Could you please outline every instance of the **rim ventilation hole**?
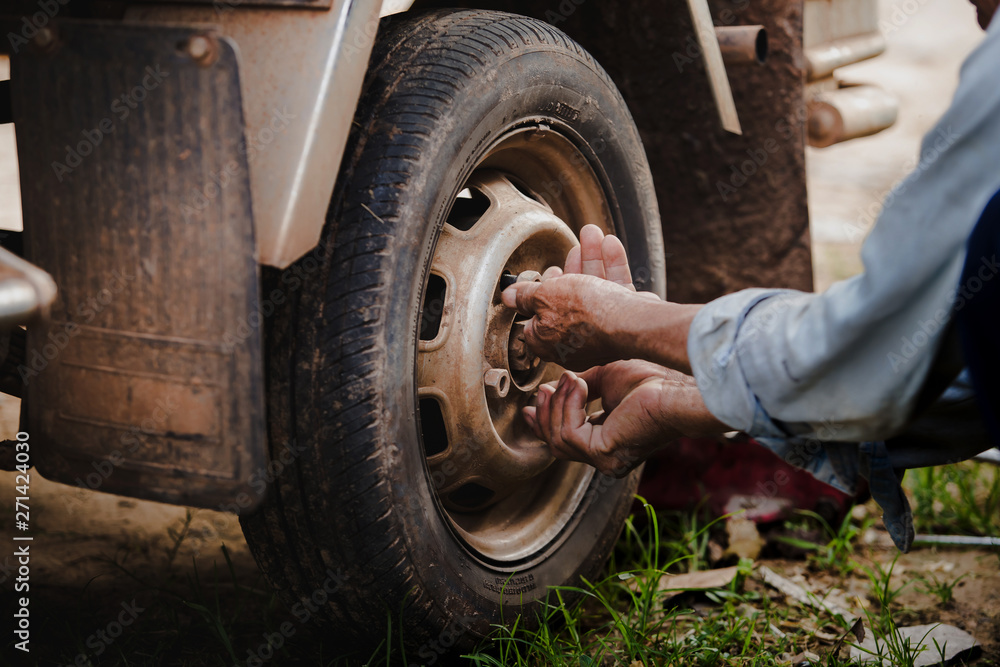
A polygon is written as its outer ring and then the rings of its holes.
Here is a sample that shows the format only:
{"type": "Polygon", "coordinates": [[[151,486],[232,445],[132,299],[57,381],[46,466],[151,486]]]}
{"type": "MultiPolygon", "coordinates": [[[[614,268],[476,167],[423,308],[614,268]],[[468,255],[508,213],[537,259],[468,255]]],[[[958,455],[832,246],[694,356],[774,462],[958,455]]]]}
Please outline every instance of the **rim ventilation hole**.
{"type": "Polygon", "coordinates": [[[522,183],[518,179],[512,178],[507,178],[517,191],[528,199],[540,204],[539,198],[522,183]]]}
{"type": "Polygon", "coordinates": [[[419,339],[423,341],[432,341],[439,335],[442,322],[447,286],[445,279],[437,274],[431,274],[429,278],[422,311],[420,326],[419,339]]]}
{"type": "Polygon", "coordinates": [[[429,458],[445,452],[448,447],[448,437],[442,410],[439,402],[433,398],[422,398],[419,402],[421,432],[425,456],[429,458]]]}
{"type": "Polygon", "coordinates": [[[464,188],[457,197],[447,220],[448,224],[462,231],[469,231],[483,216],[490,207],[490,199],[474,188],[464,188]]]}
{"type": "Polygon", "coordinates": [[[470,482],[460,487],[449,495],[449,499],[452,505],[471,510],[478,508],[486,504],[492,499],[495,494],[493,490],[474,482],[470,482]]]}

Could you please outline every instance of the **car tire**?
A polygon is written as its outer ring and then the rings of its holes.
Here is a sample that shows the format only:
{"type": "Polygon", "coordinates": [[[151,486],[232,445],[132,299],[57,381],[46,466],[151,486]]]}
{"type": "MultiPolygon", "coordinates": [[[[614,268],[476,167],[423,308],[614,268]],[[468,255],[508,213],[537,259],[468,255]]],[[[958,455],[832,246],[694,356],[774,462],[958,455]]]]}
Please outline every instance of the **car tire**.
{"type": "Polygon", "coordinates": [[[465,391],[457,378],[483,374],[474,359],[477,337],[485,329],[484,355],[513,355],[514,338],[506,338],[513,317],[499,304],[500,276],[507,268],[539,270],[560,260],[583,224],[595,223],[621,236],[631,259],[636,287],[666,296],[660,218],[645,153],[628,109],[610,78],[582,48],[549,24],[519,16],[487,11],[437,11],[383,21],[319,247],[286,271],[266,270],[263,294],[274,295],[275,312],[265,323],[271,484],[260,510],[241,519],[248,542],[263,572],[300,620],[321,619],[324,634],[363,654],[386,640],[390,621],[395,644],[405,646],[407,664],[432,664],[455,659],[502,623],[535,624],[534,612],[550,587],[572,585],[599,575],[627,517],[638,481],[638,470],[622,479],[607,478],[580,464],[547,461],[541,444],[531,445],[517,414],[536,386],[559,370],[532,360],[506,369],[509,401],[497,385],[465,391]],[[422,381],[418,365],[444,331],[455,348],[433,381],[422,381]],[[450,239],[475,232],[482,237],[448,249],[451,265],[435,268],[450,239]],[[505,426],[481,425],[503,413],[505,426]]]}

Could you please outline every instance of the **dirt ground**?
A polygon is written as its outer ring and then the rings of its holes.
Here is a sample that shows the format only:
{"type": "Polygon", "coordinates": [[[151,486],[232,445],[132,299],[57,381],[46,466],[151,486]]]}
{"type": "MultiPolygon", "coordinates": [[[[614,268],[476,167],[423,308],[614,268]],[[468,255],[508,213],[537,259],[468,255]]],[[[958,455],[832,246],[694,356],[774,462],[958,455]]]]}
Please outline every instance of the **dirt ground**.
{"type": "MultiPolygon", "coordinates": [[[[900,556],[893,570],[890,586],[902,589],[894,603],[894,621],[901,627],[940,623],[956,626],[966,631],[979,641],[983,650],[981,664],[988,665],[1000,663],[1000,616],[997,612],[1000,601],[1000,582],[998,554],[987,550],[944,548],[915,548],[911,553],[900,556]],[[935,577],[952,580],[965,576],[955,585],[953,601],[946,604],[922,589],[918,577],[935,577]]],[[[811,591],[825,601],[847,610],[856,616],[862,616],[870,604],[867,595],[871,585],[861,569],[845,577],[811,568],[801,560],[766,559],[759,562],[811,591]]],[[[859,548],[858,561],[862,566],[874,567],[876,562],[886,569],[897,553],[884,532],[873,543],[859,548]]]]}
{"type": "MultiPolygon", "coordinates": [[[[808,150],[808,175],[817,289],[823,290],[832,282],[860,271],[858,251],[868,211],[913,164],[919,140],[946,107],[957,82],[958,65],[981,38],[972,6],[964,0],[920,0],[920,9],[888,35],[889,51],[878,59],[841,70],[842,77],[852,81],[876,83],[900,97],[900,116],[895,127],[876,136],[821,150],[808,150]]],[[[210,571],[220,560],[219,544],[226,544],[240,577],[256,578],[256,569],[236,520],[230,515],[132,500],[49,482],[31,473],[31,512],[33,533],[32,585],[53,592],[61,591],[69,600],[86,587],[119,586],[125,577],[155,576],[166,569],[210,571]],[[175,549],[188,512],[193,512],[185,537],[175,549]],[[129,574],[124,574],[120,563],[129,563],[129,574]]],[[[993,657],[1000,656],[1000,632],[995,611],[1000,605],[1000,577],[996,553],[977,550],[941,550],[921,548],[902,558],[896,575],[946,568],[951,578],[966,573],[973,575],[956,587],[954,607],[933,612],[938,620],[956,623],[978,637],[993,657]]],[[[0,127],[0,227],[18,229],[16,167],[10,157],[11,126],[0,127]]],[[[0,525],[5,537],[12,531],[10,500],[15,494],[13,473],[0,473],[0,506],[5,509],[0,525]]],[[[9,438],[17,431],[18,401],[0,400],[0,433],[9,438]]],[[[13,560],[7,549],[0,559],[0,591],[10,591],[13,578],[13,560]]],[[[774,564],[788,575],[802,574],[803,563],[792,561],[774,564]]],[[[905,597],[900,598],[922,614],[926,600],[905,597]]],[[[890,26],[895,3],[885,0],[882,12],[890,26]]],[[[875,551],[877,558],[891,559],[891,550],[875,551]]]]}

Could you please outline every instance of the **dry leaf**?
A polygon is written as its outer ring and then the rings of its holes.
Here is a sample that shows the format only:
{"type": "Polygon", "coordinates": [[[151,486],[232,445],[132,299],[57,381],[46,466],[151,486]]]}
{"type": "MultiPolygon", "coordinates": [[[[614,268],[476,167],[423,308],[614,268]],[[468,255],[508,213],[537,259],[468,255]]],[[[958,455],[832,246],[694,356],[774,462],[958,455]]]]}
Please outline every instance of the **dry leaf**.
{"type": "Polygon", "coordinates": [[[840,650],[848,636],[853,635],[857,643],[861,643],[865,638],[865,629],[861,618],[858,618],[851,627],[842,636],[832,650],[832,654],[836,656],[840,650]]]}
{"type": "Polygon", "coordinates": [[[808,663],[819,662],[820,659],[818,655],[810,651],[804,651],[791,658],[790,661],[792,665],[798,665],[802,663],[808,663]]]}
{"type": "Polygon", "coordinates": [[[708,590],[728,587],[735,579],[738,573],[738,566],[733,566],[719,569],[676,575],[666,575],[660,578],[658,589],[662,591],[673,590],[708,590]]]}
{"type": "Polygon", "coordinates": [[[787,597],[792,599],[805,606],[828,612],[832,616],[840,616],[846,621],[853,621],[855,617],[845,610],[833,604],[828,603],[796,583],[778,574],[766,566],[760,566],[758,571],[764,583],[776,589],[787,597]]]}

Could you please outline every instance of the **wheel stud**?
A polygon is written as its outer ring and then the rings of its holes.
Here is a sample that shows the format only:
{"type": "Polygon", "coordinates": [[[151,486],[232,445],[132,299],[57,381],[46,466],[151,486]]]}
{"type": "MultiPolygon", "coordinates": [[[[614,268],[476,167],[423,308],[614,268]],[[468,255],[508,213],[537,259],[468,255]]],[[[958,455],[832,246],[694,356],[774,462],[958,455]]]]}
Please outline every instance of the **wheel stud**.
{"type": "Polygon", "coordinates": [[[528,270],[522,272],[516,276],[508,271],[504,271],[500,278],[500,288],[501,292],[505,290],[516,283],[523,282],[541,282],[541,274],[536,271],[528,270]]]}
{"type": "Polygon", "coordinates": [[[530,371],[534,367],[533,363],[535,359],[528,349],[524,334],[525,321],[520,321],[513,324],[508,350],[508,357],[510,366],[514,373],[530,371]]]}
{"type": "Polygon", "coordinates": [[[511,381],[508,371],[503,369],[494,368],[486,371],[484,375],[484,381],[488,394],[495,398],[505,398],[509,393],[511,381]]]}

